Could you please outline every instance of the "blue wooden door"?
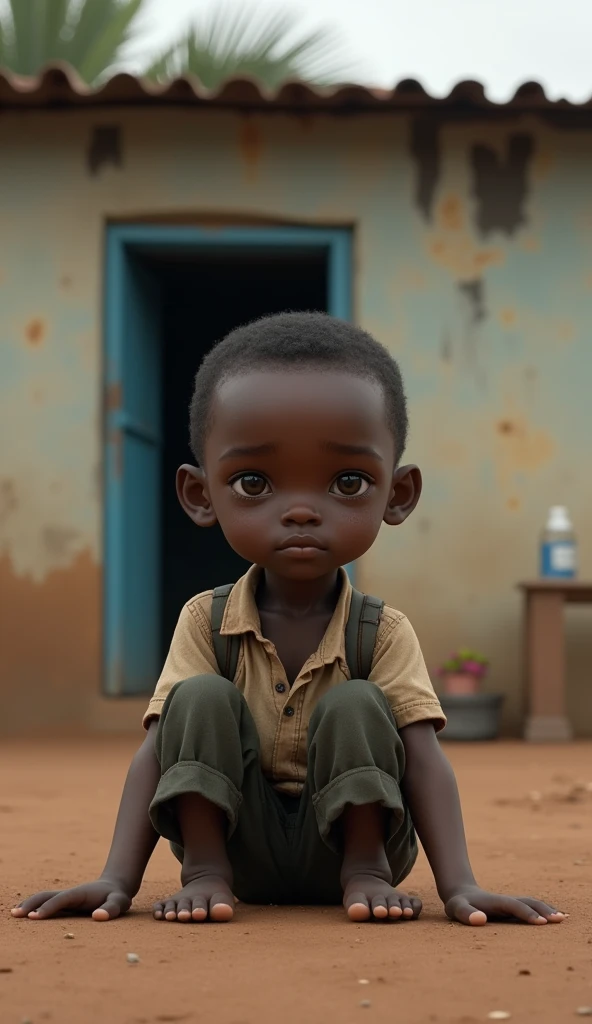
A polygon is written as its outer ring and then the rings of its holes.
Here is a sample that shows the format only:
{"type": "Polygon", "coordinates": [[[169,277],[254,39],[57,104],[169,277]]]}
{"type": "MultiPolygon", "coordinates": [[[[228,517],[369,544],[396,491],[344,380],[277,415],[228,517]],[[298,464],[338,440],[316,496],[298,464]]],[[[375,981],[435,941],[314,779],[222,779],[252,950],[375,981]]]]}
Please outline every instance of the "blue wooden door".
{"type": "Polygon", "coordinates": [[[160,292],[157,278],[132,252],[124,250],[108,270],[119,297],[119,318],[108,350],[106,384],[106,419],[109,492],[106,538],[106,689],[109,694],[145,693],[153,689],[160,656],[160,568],[161,408],[160,367],[161,363],[160,292]]]}

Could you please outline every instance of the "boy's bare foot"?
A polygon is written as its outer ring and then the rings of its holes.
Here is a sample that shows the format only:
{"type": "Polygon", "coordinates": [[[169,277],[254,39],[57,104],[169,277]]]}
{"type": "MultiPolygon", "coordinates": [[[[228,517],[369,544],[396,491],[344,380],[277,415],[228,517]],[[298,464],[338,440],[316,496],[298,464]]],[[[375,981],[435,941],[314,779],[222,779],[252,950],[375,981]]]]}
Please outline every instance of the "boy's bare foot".
{"type": "Polygon", "coordinates": [[[396,920],[400,919],[409,920],[418,917],[422,909],[422,903],[420,899],[408,895],[394,888],[379,876],[367,873],[357,873],[351,875],[347,880],[343,879],[344,885],[344,906],[351,921],[359,922],[366,921],[373,917],[379,920],[391,919],[396,920]]]}
{"type": "Polygon", "coordinates": [[[232,919],[234,912],[234,897],[228,883],[222,876],[214,874],[205,874],[187,883],[180,891],[168,899],[155,903],[153,907],[153,915],[156,920],[187,922],[193,921],[198,922],[209,920],[217,922],[226,922],[232,919]]]}

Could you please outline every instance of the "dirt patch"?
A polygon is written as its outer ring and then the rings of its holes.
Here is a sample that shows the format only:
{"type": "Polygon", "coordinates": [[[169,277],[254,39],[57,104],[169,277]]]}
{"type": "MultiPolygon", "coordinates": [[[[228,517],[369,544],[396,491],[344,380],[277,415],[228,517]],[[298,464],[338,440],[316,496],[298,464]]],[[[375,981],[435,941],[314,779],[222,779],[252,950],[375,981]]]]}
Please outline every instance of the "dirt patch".
{"type": "Polygon", "coordinates": [[[167,1021],[226,1024],[316,1024],[331,1019],[347,1024],[360,1020],[414,1024],[486,1021],[496,1011],[506,1011],[513,1020],[552,1024],[575,1019],[577,1007],[592,1005],[592,818],[586,785],[592,773],[591,744],[551,748],[518,745],[447,748],[458,774],[474,865],[482,885],[515,893],[545,896],[572,915],[564,925],[540,928],[494,924],[477,931],[444,920],[427,865],[422,857],[407,887],[423,896],[426,908],[420,922],[397,925],[353,925],[335,908],[240,907],[233,925],[188,926],[153,922],[149,910],[152,900],[172,892],[177,884],[177,865],[163,843],[157,851],[132,914],[108,925],[74,918],[40,923],[11,920],[8,908],[35,889],[62,887],[95,876],[102,866],[122,781],[135,741],[109,739],[83,742],[7,742],[0,754],[1,799],[0,998],[2,1024],[49,1021],[61,1024],[149,1024],[167,1021]],[[576,786],[577,800],[551,798],[572,792],[576,786]]]}

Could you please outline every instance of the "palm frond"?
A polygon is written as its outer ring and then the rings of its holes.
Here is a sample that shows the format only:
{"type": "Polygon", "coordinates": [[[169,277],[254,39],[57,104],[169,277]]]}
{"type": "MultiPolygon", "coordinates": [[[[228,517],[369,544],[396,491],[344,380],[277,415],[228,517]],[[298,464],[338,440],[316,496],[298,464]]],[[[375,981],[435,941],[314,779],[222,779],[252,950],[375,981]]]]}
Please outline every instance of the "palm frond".
{"type": "Polygon", "coordinates": [[[297,17],[289,12],[270,12],[227,3],[218,6],[198,23],[186,30],[166,51],[155,57],[145,73],[152,79],[162,82],[187,73],[195,75],[207,88],[215,89],[227,78],[243,76],[253,77],[270,89],[275,89],[288,79],[298,79],[319,84],[336,81],[351,72],[351,67],[343,57],[340,45],[330,31],[321,29],[297,36],[297,17]]]}
{"type": "Polygon", "coordinates": [[[7,8],[0,22],[0,63],[22,75],[34,75],[45,65],[53,61],[60,60],[70,63],[87,82],[92,83],[104,75],[119,57],[129,37],[134,23],[146,0],[8,0],[7,8]]]}

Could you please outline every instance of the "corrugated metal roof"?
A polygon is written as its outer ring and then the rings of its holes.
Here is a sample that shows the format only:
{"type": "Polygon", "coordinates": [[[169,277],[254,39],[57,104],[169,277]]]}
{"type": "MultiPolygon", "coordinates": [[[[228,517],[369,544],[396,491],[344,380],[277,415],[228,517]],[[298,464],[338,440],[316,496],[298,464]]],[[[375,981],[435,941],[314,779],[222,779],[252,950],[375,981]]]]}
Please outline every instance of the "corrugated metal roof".
{"type": "Polygon", "coordinates": [[[193,76],[181,77],[163,86],[126,73],[117,74],[98,89],[89,88],[70,66],[59,64],[48,67],[36,77],[22,77],[4,69],[0,70],[0,108],[56,108],[101,107],[119,105],[146,106],[203,106],[249,110],[267,108],[299,112],[320,111],[351,113],[364,111],[411,110],[422,108],[450,108],[475,112],[538,111],[592,111],[592,97],[584,103],[576,104],[566,100],[550,100],[539,83],[527,82],[520,86],[510,100],[500,104],[488,99],[482,84],[476,81],[461,81],[444,97],[431,96],[418,81],[411,79],[400,81],[391,91],[350,84],[321,88],[298,82],[287,83],[274,93],[269,93],[253,80],[231,79],[215,91],[206,90],[193,76]]]}

